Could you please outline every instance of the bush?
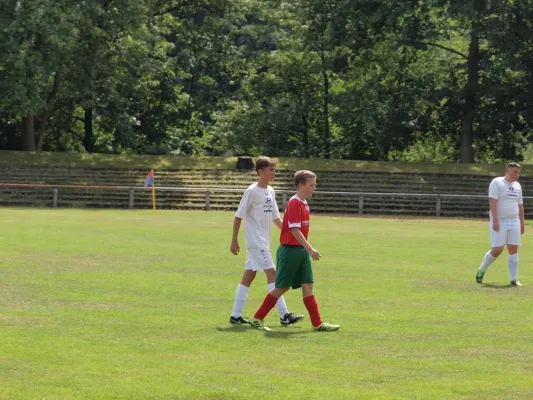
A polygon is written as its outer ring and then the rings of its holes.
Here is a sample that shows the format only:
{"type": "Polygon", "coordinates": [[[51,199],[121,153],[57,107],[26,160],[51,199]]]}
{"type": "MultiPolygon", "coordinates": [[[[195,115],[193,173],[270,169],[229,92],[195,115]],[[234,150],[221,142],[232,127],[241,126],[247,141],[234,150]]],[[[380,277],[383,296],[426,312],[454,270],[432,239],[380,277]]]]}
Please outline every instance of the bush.
{"type": "Polygon", "coordinates": [[[393,150],[388,153],[388,159],[392,161],[423,162],[447,163],[456,161],[455,156],[455,149],[452,140],[448,139],[443,139],[437,140],[433,138],[424,138],[416,141],[404,150],[393,150]]]}

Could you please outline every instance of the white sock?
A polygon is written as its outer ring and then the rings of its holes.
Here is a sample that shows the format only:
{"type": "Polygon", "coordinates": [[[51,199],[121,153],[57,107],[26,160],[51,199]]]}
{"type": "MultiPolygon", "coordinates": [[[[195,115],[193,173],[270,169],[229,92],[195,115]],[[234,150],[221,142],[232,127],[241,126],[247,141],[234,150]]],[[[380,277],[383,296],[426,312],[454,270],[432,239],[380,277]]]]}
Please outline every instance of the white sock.
{"type": "Polygon", "coordinates": [[[497,257],[493,257],[490,250],[485,254],[485,255],[483,260],[479,268],[479,270],[485,272],[490,265],[497,259],[497,257]]]}
{"type": "MultiPolygon", "coordinates": [[[[286,304],[283,296],[281,296],[276,303],[276,308],[280,316],[280,318],[283,318],[288,312],[286,304]]],[[[268,288],[269,292],[275,288],[275,284],[274,282],[268,284],[268,288]]]]}
{"type": "Polygon", "coordinates": [[[248,298],[248,295],[250,288],[239,283],[236,291],[234,305],[233,310],[231,316],[236,318],[241,316],[243,312],[246,302],[248,298]]]}
{"type": "Polygon", "coordinates": [[[518,253],[511,255],[508,256],[508,265],[510,276],[510,280],[512,281],[516,281],[518,276],[518,264],[519,260],[518,253]]]}

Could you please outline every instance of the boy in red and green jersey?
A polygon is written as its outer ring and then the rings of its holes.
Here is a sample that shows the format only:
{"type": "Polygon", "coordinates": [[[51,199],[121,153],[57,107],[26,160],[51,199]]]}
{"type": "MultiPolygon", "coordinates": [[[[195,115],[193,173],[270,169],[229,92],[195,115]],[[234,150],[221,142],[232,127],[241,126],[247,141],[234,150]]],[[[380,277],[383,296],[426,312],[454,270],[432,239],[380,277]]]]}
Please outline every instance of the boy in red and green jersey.
{"type": "Polygon", "coordinates": [[[250,321],[251,325],[259,329],[271,330],[264,325],[264,319],[277,302],[278,298],[290,289],[302,288],[303,302],[310,316],[313,329],[317,331],[337,331],[341,326],[327,323],[322,321],[316,300],[312,290],[314,281],[311,264],[311,258],[317,262],[321,257],[320,253],[307,241],[310,224],[310,213],[307,198],[311,197],[316,187],[316,175],[310,171],[303,170],[295,173],[294,180],[297,191],[287,204],[283,220],[279,247],[277,251],[277,264],[275,288],[267,294],[262,304],[250,321]]]}
{"type": "Polygon", "coordinates": [[[301,246],[301,245],[292,234],[290,228],[298,227],[306,240],[308,237],[310,222],[310,210],[307,201],[299,198],[296,193],[289,201],[286,206],[280,237],[280,245],[290,245],[301,246]]]}

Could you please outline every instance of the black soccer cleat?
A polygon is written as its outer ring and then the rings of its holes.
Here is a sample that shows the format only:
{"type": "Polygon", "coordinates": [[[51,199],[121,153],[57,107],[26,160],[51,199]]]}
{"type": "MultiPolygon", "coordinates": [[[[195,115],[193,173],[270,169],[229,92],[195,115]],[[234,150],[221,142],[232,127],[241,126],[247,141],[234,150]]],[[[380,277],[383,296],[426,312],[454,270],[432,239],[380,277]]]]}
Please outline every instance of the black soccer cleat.
{"type": "Polygon", "coordinates": [[[298,315],[291,313],[286,313],[283,318],[280,318],[280,322],[282,326],[286,326],[297,323],[298,322],[305,318],[304,317],[303,315],[298,315]]]}
{"type": "Polygon", "coordinates": [[[513,286],[522,286],[522,284],[517,280],[513,281],[512,281],[509,283],[513,286]]]}
{"type": "Polygon", "coordinates": [[[480,284],[483,282],[484,272],[479,270],[478,271],[476,274],[476,282],[480,284]]]}
{"type": "Polygon", "coordinates": [[[244,325],[245,324],[250,324],[249,320],[245,318],[241,317],[243,316],[235,317],[231,316],[229,320],[229,323],[232,324],[244,325]]]}

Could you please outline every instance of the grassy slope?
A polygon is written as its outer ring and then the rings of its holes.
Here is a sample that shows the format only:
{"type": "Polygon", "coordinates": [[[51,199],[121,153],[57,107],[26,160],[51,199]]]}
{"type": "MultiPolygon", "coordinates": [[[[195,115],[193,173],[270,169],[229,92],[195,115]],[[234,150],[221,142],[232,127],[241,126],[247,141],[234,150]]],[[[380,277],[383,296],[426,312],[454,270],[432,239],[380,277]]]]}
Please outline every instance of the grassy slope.
{"type": "MultiPolygon", "coordinates": [[[[233,213],[120,211],[40,210],[0,208],[0,218],[9,229],[0,229],[0,399],[254,399],[533,399],[533,378],[531,374],[533,277],[528,268],[532,259],[527,249],[521,257],[522,288],[509,288],[504,256],[494,264],[486,275],[486,286],[474,283],[475,270],[487,248],[487,221],[313,217],[310,240],[324,257],[314,265],[317,297],[324,318],[342,326],[340,332],[325,334],[310,331],[308,316],[299,327],[278,328],[275,310],[266,319],[275,331],[269,335],[250,329],[234,329],[227,324],[236,285],[241,276],[244,253],[236,257],[228,252],[233,213]]],[[[260,274],[250,293],[246,314],[250,315],[264,297],[266,286],[260,274]]],[[[306,314],[298,291],[290,291],[286,297],[290,310],[306,314]]],[[[531,248],[531,235],[524,235],[524,249],[531,248]]]]}
{"type": "MultiPolygon", "coordinates": [[[[99,154],[53,153],[39,152],[35,153],[4,151],[0,151],[0,165],[55,166],[84,166],[102,168],[125,168],[168,169],[173,168],[216,169],[235,169],[237,157],[183,157],[161,156],[123,156],[99,154]]],[[[349,171],[353,170],[368,171],[462,174],[483,175],[501,175],[503,171],[503,165],[483,164],[443,164],[421,163],[376,162],[368,161],[334,160],[313,159],[279,158],[278,168],[295,170],[302,169],[309,169],[317,171],[349,171]]],[[[522,172],[525,177],[533,174],[533,166],[525,165],[522,172]]]]}

